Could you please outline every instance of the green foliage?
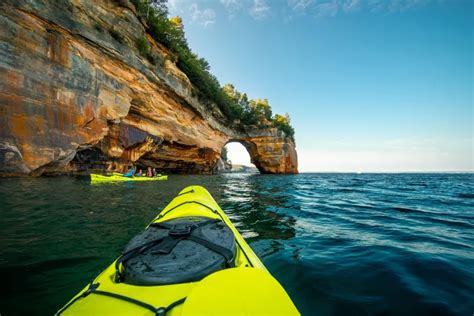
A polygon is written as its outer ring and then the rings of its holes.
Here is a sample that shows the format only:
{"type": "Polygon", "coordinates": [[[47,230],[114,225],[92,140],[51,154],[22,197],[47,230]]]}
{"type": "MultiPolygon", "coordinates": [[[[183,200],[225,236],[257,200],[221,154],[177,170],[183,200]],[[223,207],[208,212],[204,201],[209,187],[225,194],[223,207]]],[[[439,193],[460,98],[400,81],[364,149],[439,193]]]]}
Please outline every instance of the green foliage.
{"type": "Polygon", "coordinates": [[[136,40],[136,45],[139,52],[142,56],[147,58],[147,59],[151,64],[156,65],[161,61],[158,55],[154,54],[151,50],[151,48],[146,36],[142,36],[136,40]]]}
{"type": "Polygon", "coordinates": [[[179,47],[187,47],[187,45],[182,24],[181,18],[177,17],[176,18],[168,19],[168,12],[166,4],[167,0],[133,0],[131,1],[135,6],[139,16],[145,20],[148,25],[147,31],[154,39],[163,44],[174,52],[177,52],[179,47]]]}
{"type": "Polygon", "coordinates": [[[272,119],[273,126],[284,132],[287,136],[294,140],[294,128],[290,125],[291,121],[289,115],[290,114],[285,114],[284,116],[277,114],[272,119]]]}
{"type": "Polygon", "coordinates": [[[249,100],[246,94],[243,94],[236,90],[232,84],[225,84],[222,88],[230,102],[229,106],[231,106],[235,114],[239,120],[242,126],[253,126],[262,127],[271,126],[272,111],[267,99],[263,99],[249,100]]]}
{"type": "Polygon", "coordinates": [[[148,56],[148,55],[150,51],[150,46],[145,36],[141,36],[141,37],[137,39],[136,44],[138,50],[141,55],[145,57],[148,56]]]}
{"type": "MultiPolygon", "coordinates": [[[[215,103],[226,117],[230,124],[242,128],[251,126],[258,127],[275,127],[282,131],[290,138],[294,138],[294,130],[291,126],[289,116],[275,115],[273,118],[271,107],[267,99],[261,99],[249,100],[246,94],[239,93],[232,84],[227,84],[222,87],[216,77],[210,73],[210,66],[208,62],[191,51],[187,43],[181,17],[168,18],[167,0],[131,0],[137,10],[139,17],[144,20],[148,26],[147,31],[154,39],[168,48],[177,55],[177,65],[187,76],[192,83],[197,89],[193,91],[201,100],[215,103]]],[[[137,47],[142,55],[156,62],[155,58],[149,54],[149,45],[145,37],[137,39],[137,47]]]]}
{"type": "Polygon", "coordinates": [[[252,107],[254,114],[262,124],[266,121],[268,121],[269,122],[272,118],[272,111],[267,99],[257,99],[255,100],[251,100],[250,102],[250,106],[252,107]]]}

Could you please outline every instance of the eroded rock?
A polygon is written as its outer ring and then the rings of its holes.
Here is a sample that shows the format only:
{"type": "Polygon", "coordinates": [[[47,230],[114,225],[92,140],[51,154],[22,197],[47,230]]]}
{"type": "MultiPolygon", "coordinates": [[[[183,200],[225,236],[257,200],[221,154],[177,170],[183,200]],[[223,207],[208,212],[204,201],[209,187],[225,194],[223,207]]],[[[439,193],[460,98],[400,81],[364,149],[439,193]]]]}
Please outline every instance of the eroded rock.
{"type": "Polygon", "coordinates": [[[123,170],[131,162],[157,167],[165,172],[188,173],[216,173],[221,149],[228,141],[239,141],[247,148],[255,164],[262,173],[297,173],[297,157],[294,143],[275,129],[242,131],[231,128],[216,105],[203,104],[193,94],[193,87],[185,74],[178,69],[175,63],[176,58],[165,48],[148,37],[152,51],[159,61],[155,66],[140,55],[135,46],[136,39],[145,34],[144,26],[136,16],[133,5],[127,2],[79,0],[75,2],[8,0],[0,4],[0,175],[40,175],[44,173],[78,172],[90,169],[123,170]],[[121,31],[122,42],[111,36],[111,29],[121,31]]]}

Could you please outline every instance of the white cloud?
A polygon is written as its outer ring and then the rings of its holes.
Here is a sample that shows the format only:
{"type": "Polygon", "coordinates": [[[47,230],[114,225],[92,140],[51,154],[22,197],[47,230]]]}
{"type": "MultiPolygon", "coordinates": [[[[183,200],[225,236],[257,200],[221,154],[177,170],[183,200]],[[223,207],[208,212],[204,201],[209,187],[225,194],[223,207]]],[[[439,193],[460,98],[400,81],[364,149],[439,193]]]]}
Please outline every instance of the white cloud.
{"type": "Polygon", "coordinates": [[[220,0],[220,2],[228,12],[234,12],[239,10],[242,8],[242,4],[240,0],[220,0]]]}
{"type": "Polygon", "coordinates": [[[361,5],[361,1],[359,0],[347,0],[342,3],[342,10],[347,13],[353,12],[359,10],[361,5]]]}
{"type": "Polygon", "coordinates": [[[191,3],[187,0],[168,0],[167,4],[170,17],[171,16],[181,16],[184,20],[188,21],[190,18],[190,22],[201,25],[205,27],[211,25],[215,23],[216,14],[214,10],[209,8],[201,9],[197,2],[191,3]]]}
{"type": "Polygon", "coordinates": [[[288,0],[288,6],[294,11],[298,13],[303,13],[310,7],[315,3],[315,0],[288,0]]]}
{"type": "Polygon", "coordinates": [[[215,19],[216,15],[214,10],[208,8],[206,9],[201,10],[198,5],[197,3],[193,3],[189,8],[192,22],[202,25],[207,28],[207,26],[215,23],[215,19]]]}
{"type": "Polygon", "coordinates": [[[335,0],[331,2],[321,3],[317,4],[315,8],[315,16],[318,17],[326,17],[324,16],[334,17],[338,12],[338,4],[336,0],[335,0]]]}
{"type": "Polygon", "coordinates": [[[311,14],[317,17],[333,17],[341,13],[348,14],[363,10],[374,14],[377,13],[398,13],[421,7],[434,0],[353,0],[287,0],[287,4],[291,11],[298,14],[311,14]]]}
{"type": "Polygon", "coordinates": [[[181,14],[181,13],[185,11],[182,9],[186,7],[184,1],[186,0],[168,0],[167,4],[170,15],[173,16],[181,14]]]}
{"type": "Polygon", "coordinates": [[[402,12],[418,7],[426,5],[429,1],[430,0],[393,0],[388,3],[387,4],[387,10],[392,13],[397,12],[402,12]]]}
{"type": "Polygon", "coordinates": [[[385,10],[385,4],[383,0],[369,0],[367,3],[367,7],[371,14],[372,13],[376,13],[381,12],[385,10]]]}
{"type": "Polygon", "coordinates": [[[270,8],[265,1],[266,0],[254,0],[253,6],[252,6],[250,10],[250,14],[254,19],[259,20],[263,19],[263,18],[267,17],[270,12],[270,8]]]}
{"type": "Polygon", "coordinates": [[[220,0],[220,2],[227,12],[228,14],[228,18],[232,20],[241,9],[242,9],[243,5],[241,1],[239,0],[220,0]]]}

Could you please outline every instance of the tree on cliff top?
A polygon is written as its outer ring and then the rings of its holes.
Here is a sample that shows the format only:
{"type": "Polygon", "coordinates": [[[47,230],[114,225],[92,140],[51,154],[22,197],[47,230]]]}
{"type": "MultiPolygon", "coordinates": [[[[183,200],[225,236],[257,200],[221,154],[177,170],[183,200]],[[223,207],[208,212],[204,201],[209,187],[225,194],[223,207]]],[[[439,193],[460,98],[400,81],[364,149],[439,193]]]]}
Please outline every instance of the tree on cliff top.
{"type": "Polygon", "coordinates": [[[256,99],[250,101],[250,105],[254,110],[260,121],[264,122],[265,121],[271,122],[270,121],[272,117],[272,111],[267,99],[256,99]]]}
{"type": "Polygon", "coordinates": [[[166,17],[168,15],[167,0],[143,0],[144,5],[146,5],[146,18],[148,19],[149,17],[150,9],[153,9],[164,13],[166,17]]]}
{"type": "Polygon", "coordinates": [[[273,117],[272,122],[273,120],[273,125],[283,132],[287,135],[293,137],[294,133],[294,129],[291,125],[290,115],[287,112],[284,116],[277,114],[273,117]]]}
{"type": "Polygon", "coordinates": [[[242,123],[247,126],[251,126],[264,127],[273,126],[284,132],[288,136],[293,139],[294,135],[294,130],[291,124],[290,118],[288,114],[283,115],[276,114],[272,117],[272,109],[267,99],[255,99],[249,100],[246,94],[238,91],[233,85],[228,83],[223,86],[222,89],[233,103],[238,105],[240,109],[240,116],[239,118],[242,123]]]}

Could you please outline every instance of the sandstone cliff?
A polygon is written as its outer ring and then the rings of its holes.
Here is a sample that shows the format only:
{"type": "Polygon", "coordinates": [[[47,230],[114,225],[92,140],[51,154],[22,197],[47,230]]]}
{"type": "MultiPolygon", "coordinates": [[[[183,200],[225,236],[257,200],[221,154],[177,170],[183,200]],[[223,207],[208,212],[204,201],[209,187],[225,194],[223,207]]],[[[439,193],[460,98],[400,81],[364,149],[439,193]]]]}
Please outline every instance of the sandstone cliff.
{"type": "Polygon", "coordinates": [[[122,170],[131,161],[141,165],[154,166],[165,172],[184,173],[215,173],[221,149],[229,141],[240,141],[248,150],[254,163],[262,173],[297,173],[297,157],[294,142],[275,128],[256,130],[249,128],[233,128],[215,105],[202,103],[196,96],[195,90],[186,75],[176,67],[176,57],[165,48],[148,36],[155,59],[152,63],[137,52],[135,41],[141,36],[146,35],[144,25],[137,17],[134,6],[127,1],[97,1],[7,0],[0,3],[0,175],[39,175],[47,173],[74,172],[93,169],[122,170]]]}

